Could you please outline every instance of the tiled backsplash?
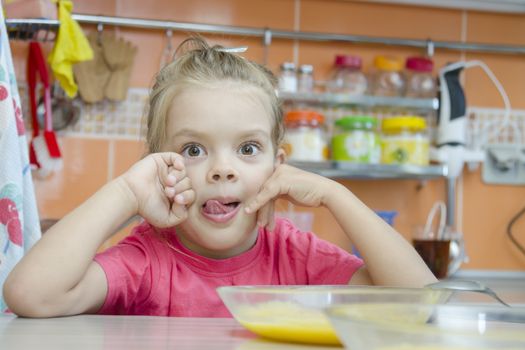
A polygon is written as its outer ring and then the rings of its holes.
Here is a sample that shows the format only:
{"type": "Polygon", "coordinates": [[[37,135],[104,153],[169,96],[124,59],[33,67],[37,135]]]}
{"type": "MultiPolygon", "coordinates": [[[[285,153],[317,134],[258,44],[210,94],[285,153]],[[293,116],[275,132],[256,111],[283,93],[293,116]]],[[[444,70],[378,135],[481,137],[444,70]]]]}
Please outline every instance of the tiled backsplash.
{"type": "MultiPolygon", "coordinates": [[[[77,122],[69,126],[66,129],[58,131],[60,135],[93,138],[134,140],[138,140],[144,137],[146,132],[146,125],[144,116],[148,98],[148,89],[140,88],[132,88],[128,90],[127,99],[121,102],[114,102],[107,100],[92,104],[88,103],[84,103],[77,97],[76,101],[80,107],[80,116],[77,122]]],[[[22,106],[28,130],[31,128],[27,89],[26,84],[19,84],[19,88],[22,106]]]]}
{"type": "Polygon", "coordinates": [[[510,112],[509,119],[509,125],[504,126],[503,122],[505,119],[505,110],[498,108],[489,108],[471,107],[468,111],[467,144],[474,149],[485,146],[487,143],[494,144],[508,144],[515,143],[525,145],[525,110],[520,110],[514,109],[510,112]]]}
{"type": "Polygon", "coordinates": [[[145,117],[145,108],[148,98],[148,91],[145,89],[130,89],[126,100],[122,102],[112,102],[107,100],[93,104],[81,104],[81,116],[76,124],[68,128],[65,132],[69,136],[76,136],[127,139],[137,140],[145,136],[146,130],[145,117]]]}

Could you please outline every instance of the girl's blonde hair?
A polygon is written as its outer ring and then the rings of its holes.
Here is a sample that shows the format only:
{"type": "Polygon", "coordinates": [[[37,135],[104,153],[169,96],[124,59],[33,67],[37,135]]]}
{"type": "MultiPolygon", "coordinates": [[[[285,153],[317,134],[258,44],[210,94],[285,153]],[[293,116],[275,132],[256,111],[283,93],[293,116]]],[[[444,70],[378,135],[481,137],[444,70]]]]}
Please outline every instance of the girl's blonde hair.
{"type": "Polygon", "coordinates": [[[272,72],[263,66],[232,53],[226,52],[222,46],[217,45],[210,47],[206,41],[200,37],[192,37],[183,41],[177,49],[176,54],[177,58],[160,70],[156,77],[149,99],[149,109],[147,115],[147,140],[149,153],[159,152],[166,141],[167,135],[166,130],[168,113],[174,98],[183,86],[198,86],[215,85],[219,82],[231,82],[243,84],[253,87],[259,88],[266,98],[264,102],[271,115],[272,121],[272,140],[276,151],[282,141],[284,131],[283,120],[283,114],[280,102],[276,94],[277,79],[272,72]]]}

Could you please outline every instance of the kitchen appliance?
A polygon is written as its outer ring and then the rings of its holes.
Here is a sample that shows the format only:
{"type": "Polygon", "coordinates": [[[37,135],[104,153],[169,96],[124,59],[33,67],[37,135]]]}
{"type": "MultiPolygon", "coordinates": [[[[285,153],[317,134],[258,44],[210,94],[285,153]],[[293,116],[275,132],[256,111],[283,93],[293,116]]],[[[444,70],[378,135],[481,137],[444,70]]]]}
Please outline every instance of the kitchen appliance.
{"type": "Polygon", "coordinates": [[[510,118],[510,103],[507,95],[500,82],[486,64],[481,61],[474,60],[456,62],[445,66],[439,72],[439,84],[440,88],[439,97],[439,108],[437,124],[436,147],[430,147],[430,159],[447,165],[448,171],[448,191],[449,197],[447,201],[448,212],[447,225],[455,229],[455,199],[450,195],[455,193],[456,180],[462,172],[465,163],[479,164],[486,159],[486,150],[492,148],[488,143],[497,138],[500,133],[507,128],[513,128],[521,140],[518,127],[510,118]],[[460,82],[460,74],[465,68],[481,67],[493,83],[502,97],[505,108],[504,116],[496,125],[488,124],[483,128],[478,136],[476,149],[468,148],[466,140],[467,136],[466,102],[465,95],[460,82]]]}
{"type": "Polygon", "coordinates": [[[480,162],[484,161],[485,153],[480,149],[475,150],[466,148],[466,129],[467,125],[466,110],[466,98],[460,80],[460,74],[465,68],[481,67],[495,85],[503,100],[505,108],[504,118],[499,125],[493,127],[492,125],[485,127],[480,136],[479,144],[483,145],[488,143],[490,139],[496,136],[504,129],[510,126],[517,128],[510,120],[510,102],[500,82],[486,64],[480,61],[460,61],[448,65],[442,68],[439,73],[439,84],[440,88],[439,97],[439,108],[437,126],[436,148],[431,149],[431,159],[448,165],[448,178],[456,178],[461,174],[465,162],[480,162]]]}

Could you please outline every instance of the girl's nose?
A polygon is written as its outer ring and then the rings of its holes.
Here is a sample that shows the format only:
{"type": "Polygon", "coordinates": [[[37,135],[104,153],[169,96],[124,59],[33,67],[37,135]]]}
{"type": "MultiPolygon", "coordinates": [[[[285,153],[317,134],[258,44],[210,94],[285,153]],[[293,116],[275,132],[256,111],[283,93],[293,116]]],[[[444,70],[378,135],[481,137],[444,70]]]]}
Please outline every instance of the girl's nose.
{"type": "Polygon", "coordinates": [[[216,163],[210,170],[207,177],[209,182],[213,183],[216,182],[232,182],[237,181],[238,177],[238,173],[232,166],[225,163],[216,163]]]}

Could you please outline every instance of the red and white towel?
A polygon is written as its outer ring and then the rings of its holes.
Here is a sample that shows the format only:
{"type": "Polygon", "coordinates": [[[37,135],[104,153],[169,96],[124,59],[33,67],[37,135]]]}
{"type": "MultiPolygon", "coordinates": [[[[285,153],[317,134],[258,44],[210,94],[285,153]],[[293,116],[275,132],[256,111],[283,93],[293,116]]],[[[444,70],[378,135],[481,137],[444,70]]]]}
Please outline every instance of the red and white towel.
{"type": "Polygon", "coordinates": [[[29,162],[27,143],[20,105],[20,101],[13,66],[11,52],[2,11],[0,11],[0,313],[5,312],[6,307],[1,294],[3,284],[8,274],[14,266],[41,236],[39,221],[29,162]]]}

